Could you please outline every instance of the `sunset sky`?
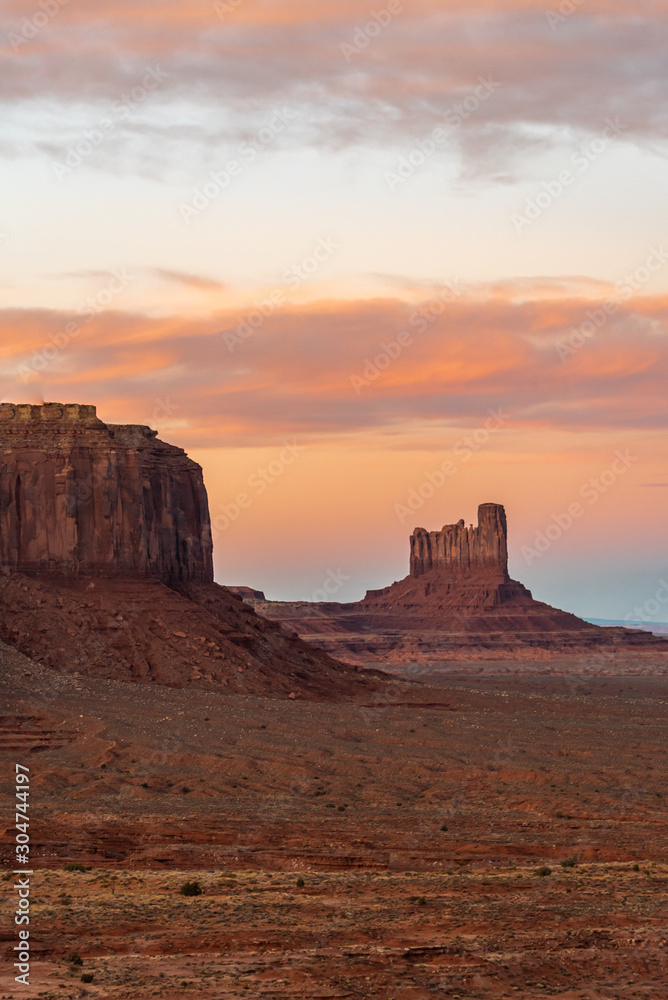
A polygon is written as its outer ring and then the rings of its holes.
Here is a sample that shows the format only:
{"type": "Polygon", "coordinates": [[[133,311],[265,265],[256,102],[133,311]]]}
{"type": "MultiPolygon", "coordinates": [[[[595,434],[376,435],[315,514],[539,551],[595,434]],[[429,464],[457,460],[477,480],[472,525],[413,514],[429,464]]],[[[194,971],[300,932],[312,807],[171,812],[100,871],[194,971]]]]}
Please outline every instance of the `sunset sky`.
{"type": "Polygon", "coordinates": [[[577,0],[456,3],[452,0],[217,0],[213,3],[76,0],[5,0],[0,13],[4,139],[0,148],[0,386],[3,401],[95,403],[103,421],[148,423],[203,465],[215,524],[217,580],[263,588],[271,598],[309,598],[329,580],[337,600],[351,600],[407,574],[409,532],[474,517],[479,502],[505,503],[510,525],[511,574],[531,588],[535,597],[587,616],[617,619],[647,608],[647,617],[668,622],[667,416],[668,412],[668,6],[658,0],[577,0]]]}

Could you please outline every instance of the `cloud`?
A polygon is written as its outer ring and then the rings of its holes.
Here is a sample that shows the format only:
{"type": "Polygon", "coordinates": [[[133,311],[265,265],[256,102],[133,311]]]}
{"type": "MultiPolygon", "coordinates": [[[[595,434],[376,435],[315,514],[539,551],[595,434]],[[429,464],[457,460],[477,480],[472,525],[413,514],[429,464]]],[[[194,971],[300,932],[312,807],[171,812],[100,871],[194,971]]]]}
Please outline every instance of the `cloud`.
{"type": "MultiPolygon", "coordinates": [[[[18,102],[25,141],[53,157],[114,106],[129,101],[130,116],[117,121],[113,139],[106,143],[96,161],[118,162],[119,146],[126,151],[126,166],[161,159],[166,168],[183,149],[217,152],[247,139],[278,106],[287,105],[302,117],[275,145],[314,143],[334,148],[373,144],[408,152],[450,113],[460,119],[442,148],[464,155],[464,171],[507,182],[529,156],[560,142],[571,146],[600,131],[608,117],[625,123],[624,140],[663,148],[668,120],[668,78],[665,73],[668,13],[649,3],[630,4],[624,0],[588,0],[561,24],[549,23],[551,9],[538,0],[517,0],[509,3],[477,2],[462,10],[460,3],[412,0],[376,35],[365,32],[371,12],[361,12],[358,2],[316,4],[244,1],[221,21],[212,4],[160,3],[114,4],[112,11],[90,1],[69,4],[13,55],[12,70],[0,82],[0,100],[18,102]],[[471,114],[454,110],[470,97],[482,77],[500,83],[498,90],[471,114]],[[148,69],[159,65],[165,81],[135,107],[129,97],[148,69]],[[341,45],[353,45],[356,38],[369,42],[345,57],[341,45]]],[[[8,37],[24,23],[25,4],[4,4],[1,32],[8,37]]]]}
{"type": "Polygon", "coordinates": [[[189,289],[206,292],[211,291],[224,291],[228,286],[214,279],[182,271],[162,268],[152,268],[152,272],[164,281],[187,287],[189,289]]]}
{"type": "Polygon", "coordinates": [[[4,399],[19,399],[27,391],[49,398],[96,402],[113,401],[115,420],[149,422],[160,400],[171,398],[183,423],[179,438],[189,445],[268,444],[288,434],[322,438],[368,432],[389,434],[477,425],[492,407],[510,409],[514,426],[552,430],[664,429],[668,423],[665,387],[668,376],[668,298],[646,297],[627,302],[563,361],[559,352],[597,304],[592,298],[546,297],[540,283],[538,297],[516,301],[512,282],[506,296],[463,293],[453,301],[433,296],[418,306],[396,298],[350,302],[322,301],[298,307],[285,306],[253,330],[244,325],[253,307],[240,314],[218,312],[204,319],[181,316],[157,318],[121,312],[102,313],[82,324],[68,343],[61,339],[71,316],[50,310],[6,310],[0,313],[0,368],[4,399]]]}

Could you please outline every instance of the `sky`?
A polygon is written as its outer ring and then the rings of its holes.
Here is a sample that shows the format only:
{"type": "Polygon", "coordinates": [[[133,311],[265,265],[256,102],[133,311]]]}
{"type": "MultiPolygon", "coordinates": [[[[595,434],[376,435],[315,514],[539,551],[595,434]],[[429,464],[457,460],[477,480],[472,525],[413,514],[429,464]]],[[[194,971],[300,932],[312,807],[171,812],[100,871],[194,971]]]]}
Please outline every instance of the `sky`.
{"type": "Polygon", "coordinates": [[[668,621],[667,491],[668,219],[668,6],[656,0],[473,1],[465,6],[452,0],[216,0],[212,2],[5,0],[0,13],[2,143],[0,163],[0,393],[4,401],[94,403],[103,421],[147,423],[203,465],[214,524],[216,579],[263,589],[273,599],[354,599],[407,574],[409,533],[475,517],[479,502],[502,502],[508,511],[511,573],[540,599],[588,617],[668,621]]]}

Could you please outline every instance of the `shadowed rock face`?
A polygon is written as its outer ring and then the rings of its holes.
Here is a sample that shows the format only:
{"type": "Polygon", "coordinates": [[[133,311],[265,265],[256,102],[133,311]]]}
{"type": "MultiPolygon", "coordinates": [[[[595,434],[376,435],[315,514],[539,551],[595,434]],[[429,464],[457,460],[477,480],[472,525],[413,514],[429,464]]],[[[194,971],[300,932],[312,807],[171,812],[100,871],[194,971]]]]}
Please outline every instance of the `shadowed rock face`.
{"type": "Polygon", "coordinates": [[[212,545],[207,496],[200,467],[181,449],[157,440],[157,432],[140,425],[107,425],[97,418],[95,406],[50,404],[40,406],[0,404],[0,567],[5,571],[72,578],[92,576],[148,577],[170,584],[193,581],[204,583],[213,581],[212,545]]]}
{"type": "Polygon", "coordinates": [[[410,539],[410,577],[417,578],[433,570],[438,570],[439,574],[451,577],[463,577],[483,573],[486,577],[498,576],[504,581],[509,581],[508,568],[507,525],[505,511],[502,505],[487,503],[478,507],[478,526],[467,528],[463,519],[456,524],[445,526],[439,532],[428,532],[422,528],[417,528],[410,539]]]}

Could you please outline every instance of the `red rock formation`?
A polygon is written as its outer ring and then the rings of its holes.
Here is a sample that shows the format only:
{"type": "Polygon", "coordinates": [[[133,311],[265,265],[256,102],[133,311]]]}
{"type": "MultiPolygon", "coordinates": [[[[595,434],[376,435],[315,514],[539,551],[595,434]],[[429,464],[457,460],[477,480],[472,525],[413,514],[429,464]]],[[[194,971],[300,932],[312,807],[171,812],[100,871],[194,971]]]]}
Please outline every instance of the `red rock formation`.
{"type": "Polygon", "coordinates": [[[244,600],[250,600],[248,601],[258,600],[262,601],[266,600],[264,592],[245,586],[230,586],[228,585],[226,589],[244,600]]]}
{"type": "Polygon", "coordinates": [[[200,466],[188,458],[183,450],[158,440],[156,432],[144,426],[104,424],[96,415],[95,406],[48,404],[42,406],[1,404],[0,409],[0,568],[14,572],[65,577],[100,576],[152,577],[168,584],[188,581],[209,582],[213,580],[212,546],[207,497],[200,466]]]}
{"type": "Polygon", "coordinates": [[[353,663],[424,662],[453,659],[544,657],[552,653],[606,651],[610,656],[625,650],[642,650],[663,654],[668,653],[668,642],[648,634],[622,628],[601,628],[533,599],[531,592],[509,577],[506,516],[503,506],[489,503],[479,506],[477,527],[466,527],[463,520],[432,533],[418,527],[410,539],[410,575],[388,587],[368,592],[361,602],[347,604],[295,602],[288,603],[251,601],[258,611],[296,630],[302,637],[339,658],[353,663]]]}
{"type": "Polygon", "coordinates": [[[279,697],[334,698],[371,690],[376,683],[260,617],[237,596],[213,582],[212,547],[208,503],[201,468],[180,449],[158,440],[155,432],[144,426],[103,424],[93,406],[47,404],[40,406],[1,404],[0,417],[0,639],[55,671],[137,682],[269,694],[279,697]]]}
{"type": "Polygon", "coordinates": [[[410,574],[405,579],[383,589],[368,591],[360,605],[370,610],[381,610],[414,608],[416,613],[442,612],[447,608],[451,615],[473,614],[513,601],[533,601],[530,592],[516,581],[511,580],[508,569],[507,522],[504,506],[487,502],[478,507],[478,527],[466,527],[463,519],[453,525],[446,525],[440,531],[428,532],[423,528],[416,528],[410,539],[410,574]]]}
{"type": "Polygon", "coordinates": [[[423,528],[416,528],[410,540],[410,576],[417,578],[434,569],[450,577],[466,576],[480,572],[489,577],[498,575],[502,581],[509,581],[508,570],[507,528],[505,511],[502,505],[488,503],[478,506],[478,526],[466,528],[463,518],[455,525],[444,526],[440,532],[428,532],[423,528]]]}

